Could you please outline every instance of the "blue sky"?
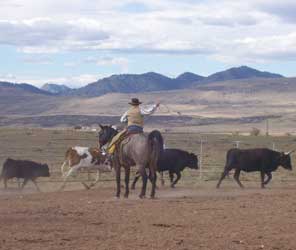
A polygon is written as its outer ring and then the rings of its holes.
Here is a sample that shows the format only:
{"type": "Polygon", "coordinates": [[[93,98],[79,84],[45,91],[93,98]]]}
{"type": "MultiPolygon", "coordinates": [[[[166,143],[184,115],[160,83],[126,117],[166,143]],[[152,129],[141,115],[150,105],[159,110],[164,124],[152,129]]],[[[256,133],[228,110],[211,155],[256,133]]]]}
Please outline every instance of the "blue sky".
{"type": "Polygon", "coordinates": [[[148,1],[144,0],[95,0],[91,1],[79,0],[45,0],[41,1],[29,0],[0,0],[0,79],[15,82],[27,82],[39,86],[47,82],[62,83],[74,87],[81,86],[111,74],[157,72],[174,77],[186,71],[207,75],[235,66],[246,65],[262,70],[280,73],[286,76],[295,76],[296,42],[296,3],[291,0],[251,0],[247,1],[227,0],[216,1],[212,0],[152,0],[148,1]]]}

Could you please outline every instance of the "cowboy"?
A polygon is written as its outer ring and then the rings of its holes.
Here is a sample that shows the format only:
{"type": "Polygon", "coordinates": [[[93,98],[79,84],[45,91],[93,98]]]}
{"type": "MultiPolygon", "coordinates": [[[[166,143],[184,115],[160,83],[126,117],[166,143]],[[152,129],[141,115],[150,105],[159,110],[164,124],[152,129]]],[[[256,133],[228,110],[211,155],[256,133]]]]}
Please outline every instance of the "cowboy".
{"type": "Polygon", "coordinates": [[[143,133],[144,121],[144,116],[153,114],[159,106],[160,104],[158,101],[156,104],[147,106],[145,107],[140,106],[141,103],[138,98],[132,98],[130,103],[129,104],[131,105],[130,109],[123,114],[120,120],[120,122],[125,123],[127,123],[127,128],[120,132],[115,136],[114,136],[107,149],[109,153],[113,153],[115,149],[116,142],[121,138],[122,138],[124,134],[135,133],[143,133]]]}

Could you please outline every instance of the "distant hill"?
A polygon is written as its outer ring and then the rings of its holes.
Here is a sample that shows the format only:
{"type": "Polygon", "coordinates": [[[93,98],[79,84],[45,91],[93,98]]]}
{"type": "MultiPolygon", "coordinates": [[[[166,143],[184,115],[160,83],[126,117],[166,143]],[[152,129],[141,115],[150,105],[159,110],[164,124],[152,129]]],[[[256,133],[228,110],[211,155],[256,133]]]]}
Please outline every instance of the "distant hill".
{"type": "Polygon", "coordinates": [[[3,94],[4,96],[11,95],[23,95],[34,94],[51,95],[51,93],[44,90],[38,88],[32,85],[25,83],[20,83],[2,82],[0,80],[0,93],[1,97],[3,94]]]}
{"type": "Polygon", "coordinates": [[[143,74],[129,74],[113,75],[109,77],[99,80],[86,86],[70,92],[70,94],[74,95],[83,96],[98,96],[103,95],[110,92],[129,93],[147,92],[154,91],[167,90],[179,88],[174,80],[170,78],[157,73],[150,72],[143,74]]]}
{"type": "Polygon", "coordinates": [[[175,80],[180,89],[189,87],[193,84],[192,83],[201,81],[205,79],[207,77],[201,76],[190,72],[186,72],[178,76],[175,80]]]}
{"type": "Polygon", "coordinates": [[[266,72],[260,71],[246,66],[242,66],[240,67],[235,67],[224,71],[218,72],[209,76],[204,79],[203,78],[203,82],[208,82],[206,83],[214,82],[232,80],[240,79],[255,78],[255,77],[262,78],[282,78],[283,76],[279,74],[277,74],[266,72]]]}
{"type": "Polygon", "coordinates": [[[65,85],[51,84],[44,84],[41,89],[25,83],[17,84],[6,82],[0,82],[0,89],[1,95],[26,95],[30,94],[53,95],[59,96],[60,95],[68,96],[93,97],[101,96],[110,93],[139,93],[157,91],[162,91],[195,88],[218,82],[248,79],[268,79],[283,78],[282,75],[261,71],[245,66],[235,68],[231,68],[227,70],[213,74],[207,77],[202,76],[189,72],[184,73],[175,78],[171,78],[154,72],[150,72],[142,74],[126,74],[114,75],[99,80],[77,89],[71,89],[65,85]]]}
{"type": "Polygon", "coordinates": [[[69,88],[69,87],[65,85],[62,85],[56,84],[47,83],[45,84],[40,88],[43,90],[44,90],[53,94],[65,94],[71,90],[71,88],[69,88]]]}
{"type": "Polygon", "coordinates": [[[113,75],[89,84],[84,87],[68,92],[69,95],[96,97],[109,93],[136,93],[168,90],[192,88],[193,87],[215,82],[224,81],[254,78],[283,78],[282,75],[267,72],[263,72],[246,66],[240,66],[242,67],[233,68],[204,77],[190,72],[186,72],[180,75],[176,78],[171,78],[157,73],[151,72],[143,74],[131,74],[113,75]]]}

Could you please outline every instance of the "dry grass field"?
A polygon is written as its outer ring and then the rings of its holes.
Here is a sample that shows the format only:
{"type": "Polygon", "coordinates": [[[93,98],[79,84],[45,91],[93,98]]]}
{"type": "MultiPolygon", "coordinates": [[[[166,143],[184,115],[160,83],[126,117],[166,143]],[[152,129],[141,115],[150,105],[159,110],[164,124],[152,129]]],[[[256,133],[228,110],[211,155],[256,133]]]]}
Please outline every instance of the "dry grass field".
{"type": "Polygon", "coordinates": [[[154,116],[148,119],[147,125],[151,127],[169,128],[175,132],[182,132],[185,125],[186,130],[195,133],[201,132],[205,133],[212,132],[231,132],[235,131],[248,132],[253,127],[257,127],[264,131],[267,117],[270,123],[270,132],[274,134],[296,133],[294,124],[296,120],[295,97],[296,89],[295,78],[271,79],[263,79],[251,78],[251,79],[220,82],[201,85],[193,89],[175,90],[132,94],[112,93],[97,97],[87,98],[76,96],[46,96],[38,94],[0,92],[0,126],[53,127],[72,127],[76,125],[95,126],[99,122],[118,123],[118,117],[126,111],[130,98],[137,96],[145,105],[159,100],[162,104],[154,116]]]}
{"type": "MultiPolygon", "coordinates": [[[[5,191],[0,185],[0,250],[21,249],[107,249],[178,249],[182,250],[201,249],[215,250],[228,249],[238,250],[269,249],[291,250],[295,248],[296,242],[295,238],[296,222],[295,218],[296,180],[295,171],[290,172],[280,169],[276,172],[270,185],[264,190],[259,189],[259,174],[242,174],[242,180],[247,188],[242,191],[231,178],[226,179],[219,191],[214,188],[224,164],[226,150],[234,146],[235,141],[240,141],[240,148],[260,147],[264,146],[273,147],[273,142],[277,149],[285,151],[295,147],[296,138],[292,136],[282,137],[268,137],[236,136],[222,134],[164,133],[166,146],[185,149],[200,154],[200,141],[203,140],[202,171],[187,170],[183,172],[183,178],[174,190],[167,186],[158,188],[156,200],[138,198],[139,189],[132,191],[129,199],[114,199],[115,184],[113,174],[106,174],[93,190],[85,191],[79,181],[88,179],[87,174],[81,174],[69,184],[64,192],[57,192],[62,180],[59,172],[66,148],[73,145],[96,146],[96,133],[71,130],[0,128],[0,165],[8,157],[19,159],[29,159],[48,163],[52,174],[51,178],[38,179],[42,193],[37,193],[33,184],[28,184],[23,192],[18,192],[16,182],[9,182],[9,189],[5,191]]],[[[292,163],[296,163],[296,157],[293,155],[292,163]]]]}

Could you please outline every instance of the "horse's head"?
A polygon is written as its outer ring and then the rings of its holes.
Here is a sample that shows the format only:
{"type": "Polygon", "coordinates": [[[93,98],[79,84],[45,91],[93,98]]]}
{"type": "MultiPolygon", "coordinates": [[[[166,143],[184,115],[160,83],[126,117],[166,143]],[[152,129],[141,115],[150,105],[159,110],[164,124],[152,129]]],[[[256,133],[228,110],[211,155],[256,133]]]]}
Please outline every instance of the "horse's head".
{"type": "Polygon", "coordinates": [[[104,126],[100,124],[101,125],[99,125],[101,129],[99,133],[98,132],[99,144],[100,148],[109,142],[118,132],[118,131],[111,126],[105,125],[107,126],[104,126]]]}

